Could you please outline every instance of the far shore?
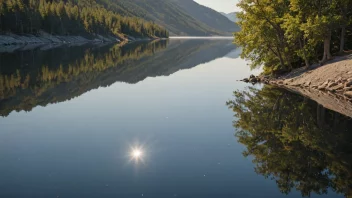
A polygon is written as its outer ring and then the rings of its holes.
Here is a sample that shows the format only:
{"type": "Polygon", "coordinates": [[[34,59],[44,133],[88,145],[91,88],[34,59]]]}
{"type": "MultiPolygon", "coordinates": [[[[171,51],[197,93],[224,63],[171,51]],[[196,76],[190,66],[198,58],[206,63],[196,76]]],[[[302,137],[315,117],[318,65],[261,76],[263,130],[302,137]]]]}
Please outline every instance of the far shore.
{"type": "Polygon", "coordinates": [[[126,43],[138,41],[143,41],[161,39],[156,37],[150,38],[151,37],[138,38],[124,34],[124,38],[120,37],[110,36],[96,35],[91,38],[87,38],[82,36],[72,35],[64,35],[66,36],[58,35],[52,35],[45,32],[41,32],[35,35],[33,34],[27,34],[19,35],[11,33],[4,34],[0,34],[0,46],[19,45],[27,45],[50,44],[68,44],[91,43],[126,43]]]}
{"type": "Polygon", "coordinates": [[[232,40],[235,38],[233,36],[172,36],[168,38],[171,39],[199,39],[203,40],[204,38],[204,40],[215,39],[232,40]]]}
{"type": "Polygon", "coordinates": [[[101,36],[94,39],[89,39],[79,36],[64,36],[50,35],[50,37],[44,36],[45,37],[40,36],[28,35],[19,37],[18,35],[11,34],[11,38],[9,35],[0,35],[0,53],[11,53],[17,51],[24,51],[36,49],[45,50],[56,48],[63,46],[70,46],[68,47],[88,45],[90,44],[102,46],[103,45],[116,44],[121,46],[134,43],[135,42],[149,42],[157,40],[162,40],[167,38],[136,38],[128,36],[127,38],[121,40],[113,37],[103,37],[101,36]]]}

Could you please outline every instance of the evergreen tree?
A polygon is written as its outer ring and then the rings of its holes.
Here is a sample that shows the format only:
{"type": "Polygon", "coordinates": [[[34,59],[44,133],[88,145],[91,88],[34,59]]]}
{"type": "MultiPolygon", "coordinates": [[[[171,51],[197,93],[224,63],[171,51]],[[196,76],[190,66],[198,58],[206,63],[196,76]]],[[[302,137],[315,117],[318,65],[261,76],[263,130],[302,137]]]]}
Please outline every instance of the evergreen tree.
{"type": "Polygon", "coordinates": [[[91,0],[83,0],[79,1],[75,0],[4,0],[0,2],[0,31],[4,33],[9,32],[20,34],[25,33],[36,33],[42,30],[52,34],[67,35],[79,35],[92,36],[99,34],[109,36],[125,37],[125,35],[129,35],[137,37],[167,37],[167,31],[163,28],[151,22],[145,21],[139,18],[122,16],[105,8],[101,5],[91,0]]]}

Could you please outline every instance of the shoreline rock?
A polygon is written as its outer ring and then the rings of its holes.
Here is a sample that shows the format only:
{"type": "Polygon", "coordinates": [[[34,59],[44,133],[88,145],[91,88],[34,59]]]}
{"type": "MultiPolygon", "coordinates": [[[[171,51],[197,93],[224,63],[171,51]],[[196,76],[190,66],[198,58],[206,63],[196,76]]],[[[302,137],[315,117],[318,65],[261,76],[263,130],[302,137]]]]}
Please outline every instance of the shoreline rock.
{"type": "Polygon", "coordinates": [[[28,34],[20,35],[9,33],[0,35],[0,46],[17,45],[40,44],[67,44],[82,43],[86,43],[93,42],[91,43],[116,42],[118,43],[123,42],[130,42],[146,40],[153,40],[159,38],[135,38],[131,36],[125,36],[128,38],[124,38],[109,36],[96,35],[94,39],[88,39],[82,36],[70,36],[52,35],[45,32],[40,32],[36,35],[28,34]]]}
{"type": "MultiPolygon", "coordinates": [[[[299,68],[293,71],[283,75],[276,78],[261,75],[257,76],[252,75],[248,78],[240,80],[249,83],[261,83],[284,86],[297,87],[305,88],[310,89],[315,89],[320,91],[331,92],[340,92],[344,93],[348,91],[352,91],[352,55],[348,55],[346,56],[338,57],[329,63],[322,66],[315,66],[310,70],[306,70],[303,68],[299,68]]],[[[344,95],[350,95],[349,93],[344,95]]]]}
{"type": "Polygon", "coordinates": [[[270,76],[258,76],[250,75],[250,77],[248,78],[244,78],[243,80],[239,80],[244,82],[246,83],[250,83],[255,84],[260,83],[264,83],[268,84],[270,80],[269,77],[270,76]]]}
{"type": "MultiPolygon", "coordinates": [[[[333,60],[321,66],[319,65],[312,66],[309,71],[304,68],[299,68],[293,71],[278,77],[277,78],[260,76],[256,77],[259,83],[267,84],[284,88],[288,90],[302,95],[314,100],[325,107],[352,117],[352,55],[347,55],[345,56],[337,57],[333,60]]],[[[251,82],[249,79],[247,83],[251,82]]]]}
{"type": "MultiPolygon", "coordinates": [[[[49,44],[74,43],[78,43],[95,42],[95,40],[90,40],[85,38],[81,36],[66,36],[52,35],[44,33],[42,33],[38,35],[32,35],[28,34],[24,35],[18,35],[12,34],[0,35],[0,45],[6,45],[4,46],[11,45],[19,45],[38,44],[49,44]]],[[[100,40],[98,41],[102,41],[104,40],[100,40]]]]}

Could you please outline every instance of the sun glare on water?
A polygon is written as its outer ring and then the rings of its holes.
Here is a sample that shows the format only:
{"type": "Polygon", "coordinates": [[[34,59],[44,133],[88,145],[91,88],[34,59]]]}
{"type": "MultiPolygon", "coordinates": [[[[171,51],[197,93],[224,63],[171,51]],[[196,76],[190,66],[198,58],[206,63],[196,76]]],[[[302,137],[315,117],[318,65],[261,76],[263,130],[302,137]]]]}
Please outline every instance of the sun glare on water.
{"type": "Polygon", "coordinates": [[[139,159],[143,154],[143,152],[139,149],[134,149],[132,152],[132,157],[136,159],[139,159]]]}
{"type": "Polygon", "coordinates": [[[132,146],[134,147],[130,147],[129,154],[128,152],[130,162],[133,162],[138,164],[142,163],[143,164],[145,163],[146,151],[143,147],[144,146],[132,146]]]}

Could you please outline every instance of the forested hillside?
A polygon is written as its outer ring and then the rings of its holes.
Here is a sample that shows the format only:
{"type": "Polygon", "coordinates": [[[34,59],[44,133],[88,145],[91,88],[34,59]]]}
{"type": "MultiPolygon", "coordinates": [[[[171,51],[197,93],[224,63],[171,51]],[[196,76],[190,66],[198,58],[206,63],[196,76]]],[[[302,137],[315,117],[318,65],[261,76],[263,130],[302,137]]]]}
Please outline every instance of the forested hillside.
{"type": "Polygon", "coordinates": [[[308,1],[298,0],[263,0],[259,1],[247,0],[241,0],[238,5],[243,11],[238,14],[241,31],[235,34],[235,42],[239,45],[243,47],[242,57],[251,60],[252,67],[264,65],[265,73],[273,73],[292,70],[294,68],[304,66],[309,67],[311,64],[319,62],[322,64],[333,57],[334,54],[343,54],[345,50],[350,50],[352,47],[352,0],[312,0],[308,1]]]}
{"type": "Polygon", "coordinates": [[[222,35],[232,35],[233,32],[239,30],[238,26],[219,13],[207,7],[200,5],[192,0],[2,0],[0,3],[0,30],[3,34],[9,32],[19,34],[28,33],[35,34],[42,30],[51,34],[62,35],[79,35],[83,36],[106,35],[120,37],[124,37],[128,35],[136,37],[168,37],[169,33],[173,35],[188,35],[199,36],[222,35]]]}
{"type": "Polygon", "coordinates": [[[97,1],[89,0],[2,0],[0,3],[0,29],[2,33],[10,32],[19,34],[26,33],[35,34],[42,30],[52,34],[65,35],[80,35],[89,36],[98,34],[105,35],[109,35],[123,38],[127,35],[138,37],[168,37],[168,31],[152,22],[148,22],[140,18],[124,16],[117,12],[106,8],[97,1]]]}
{"type": "Polygon", "coordinates": [[[144,19],[154,21],[164,27],[173,35],[190,35],[197,36],[220,35],[232,35],[232,32],[238,30],[238,26],[227,19],[217,12],[196,3],[192,0],[181,1],[177,0],[97,0],[97,2],[104,4],[107,9],[113,10],[126,16],[134,16],[144,18],[144,19]],[[188,3],[193,6],[189,8],[188,3]]]}

